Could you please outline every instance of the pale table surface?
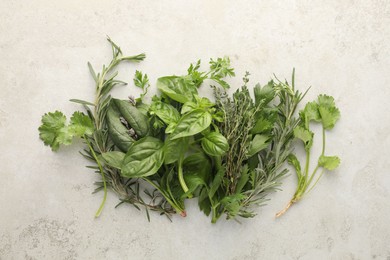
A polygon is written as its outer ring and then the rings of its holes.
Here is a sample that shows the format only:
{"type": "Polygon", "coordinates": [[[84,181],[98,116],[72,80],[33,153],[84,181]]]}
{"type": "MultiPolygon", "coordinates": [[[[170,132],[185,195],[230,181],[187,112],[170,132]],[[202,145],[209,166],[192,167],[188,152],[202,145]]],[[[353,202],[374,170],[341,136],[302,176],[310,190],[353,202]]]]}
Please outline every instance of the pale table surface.
{"type": "MultiPolygon", "coordinates": [[[[96,1],[2,0],[0,4],[0,145],[0,259],[282,259],[390,259],[390,154],[389,150],[390,140],[390,1],[384,1],[172,1],[96,1]],[[265,83],[275,74],[282,78],[290,78],[292,67],[296,68],[296,85],[302,90],[312,87],[305,101],[313,100],[320,92],[334,96],[343,117],[329,136],[327,152],[340,155],[343,164],[337,171],[325,175],[312,193],[280,219],[275,220],[274,214],[285,205],[294,192],[295,176],[290,174],[282,186],[283,191],[271,195],[268,205],[258,210],[258,217],[237,222],[223,220],[214,225],[198,210],[196,201],[188,201],[188,218],[175,216],[172,223],[153,213],[149,224],[144,214],[129,206],[114,209],[118,199],[110,193],[104,212],[98,220],[93,217],[103,194],[91,195],[97,176],[84,167],[88,163],[78,155],[81,144],[54,153],[39,140],[37,131],[42,113],[59,109],[68,115],[81,107],[68,101],[72,98],[91,99],[95,89],[86,65],[88,60],[97,68],[110,59],[110,49],[105,39],[106,35],[111,36],[128,55],[146,51],[147,59],[141,64],[121,67],[120,78],[129,82],[136,68],[148,73],[155,89],[155,80],[160,76],[185,73],[188,64],[201,58],[206,65],[210,57],[229,56],[238,76],[230,81],[233,89],[239,87],[245,71],[251,71],[251,84],[265,83]]],[[[139,93],[130,86],[119,89],[115,94],[120,97],[139,93]]],[[[211,95],[206,85],[202,94],[211,95]]]]}

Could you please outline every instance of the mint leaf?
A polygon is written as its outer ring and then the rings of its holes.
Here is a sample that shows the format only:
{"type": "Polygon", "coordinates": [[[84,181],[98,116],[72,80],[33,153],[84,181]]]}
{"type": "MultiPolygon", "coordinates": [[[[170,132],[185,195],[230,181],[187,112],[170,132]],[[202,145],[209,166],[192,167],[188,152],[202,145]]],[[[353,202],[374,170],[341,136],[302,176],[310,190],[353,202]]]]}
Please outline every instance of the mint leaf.
{"type": "Polygon", "coordinates": [[[324,155],[320,156],[318,163],[319,166],[331,171],[332,170],[336,169],[340,164],[340,158],[336,156],[322,156],[324,155]]]}

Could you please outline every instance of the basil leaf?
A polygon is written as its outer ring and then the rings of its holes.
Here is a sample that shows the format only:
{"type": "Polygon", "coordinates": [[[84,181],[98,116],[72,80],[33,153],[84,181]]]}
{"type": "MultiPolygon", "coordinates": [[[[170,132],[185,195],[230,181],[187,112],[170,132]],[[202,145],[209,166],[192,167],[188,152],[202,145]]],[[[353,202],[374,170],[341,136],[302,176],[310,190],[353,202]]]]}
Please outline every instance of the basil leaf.
{"type": "Polygon", "coordinates": [[[164,163],[166,164],[170,164],[175,162],[183,155],[184,155],[187,150],[189,139],[185,137],[172,140],[169,136],[165,141],[164,150],[165,158],[164,163]]]}
{"type": "Polygon", "coordinates": [[[157,101],[153,101],[153,102],[149,110],[150,114],[152,115],[156,115],[167,125],[178,122],[180,118],[180,114],[177,110],[176,108],[169,104],[162,102],[159,100],[157,101]]]}
{"type": "Polygon", "coordinates": [[[165,77],[162,77],[157,80],[157,88],[166,95],[172,99],[181,103],[185,103],[185,102],[193,100],[193,95],[198,93],[195,85],[194,87],[193,82],[192,82],[183,77],[173,76],[169,76],[165,77]]]}
{"type": "Polygon", "coordinates": [[[132,145],[126,155],[122,164],[121,170],[121,174],[125,177],[143,177],[152,175],[156,173],[163,163],[164,161],[163,142],[156,138],[148,136],[139,140],[132,145]]]}
{"type": "Polygon", "coordinates": [[[209,177],[210,174],[212,169],[211,163],[207,156],[202,152],[199,152],[192,154],[185,158],[183,162],[183,164],[184,176],[189,175],[196,175],[203,179],[206,182],[209,177]]]}
{"type": "Polygon", "coordinates": [[[114,143],[121,151],[126,152],[127,152],[130,147],[134,142],[135,141],[128,133],[128,129],[121,123],[120,118],[120,114],[118,110],[114,106],[110,106],[107,111],[106,117],[108,129],[108,132],[111,139],[114,143]]]}
{"type": "Polygon", "coordinates": [[[121,169],[122,163],[124,159],[125,155],[125,153],[118,151],[109,151],[111,152],[102,153],[102,156],[106,164],[112,167],[119,169],[121,169]]]}
{"type": "Polygon", "coordinates": [[[143,114],[134,106],[130,103],[124,100],[114,99],[112,99],[113,103],[112,105],[115,106],[120,113],[129,124],[135,131],[137,135],[142,137],[148,135],[150,128],[149,130],[149,125],[148,118],[143,114]]]}
{"type": "Polygon", "coordinates": [[[226,138],[221,134],[217,132],[211,132],[204,136],[204,137],[201,142],[202,147],[205,152],[209,155],[214,156],[221,156],[225,154],[228,150],[229,149],[229,145],[226,138]]]}
{"type": "Polygon", "coordinates": [[[184,115],[179,121],[171,137],[172,140],[182,137],[191,136],[201,132],[211,125],[212,117],[210,113],[206,111],[199,109],[195,110],[194,110],[189,113],[184,115]]]}
{"type": "Polygon", "coordinates": [[[198,108],[199,108],[197,104],[195,102],[189,101],[185,103],[184,104],[181,110],[181,114],[185,114],[194,110],[198,108]]]}

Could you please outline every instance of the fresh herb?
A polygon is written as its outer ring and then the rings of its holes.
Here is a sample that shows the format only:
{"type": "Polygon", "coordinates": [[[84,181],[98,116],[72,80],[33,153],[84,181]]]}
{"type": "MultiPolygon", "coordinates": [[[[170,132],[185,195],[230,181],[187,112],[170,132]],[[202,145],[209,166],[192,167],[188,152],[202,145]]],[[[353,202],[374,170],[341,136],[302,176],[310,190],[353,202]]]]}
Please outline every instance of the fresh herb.
{"type": "Polygon", "coordinates": [[[212,213],[212,221],[216,222],[222,214],[226,214],[228,219],[233,219],[237,217],[255,217],[254,208],[263,205],[266,201],[266,195],[277,189],[288,170],[282,167],[292,150],[293,131],[299,121],[294,116],[294,111],[304,95],[294,89],[294,83],[290,86],[286,83],[271,81],[262,88],[258,83],[254,88],[254,101],[251,97],[247,87],[249,72],[243,77],[244,86],[233,94],[233,98],[229,98],[226,93],[215,88],[215,95],[218,106],[223,112],[223,121],[218,125],[222,133],[228,141],[230,147],[226,155],[222,157],[217,161],[219,172],[215,175],[208,192],[208,196],[204,195],[200,205],[201,209],[207,214],[212,213]],[[271,103],[275,98],[279,98],[279,104],[271,103]]]}
{"type": "Polygon", "coordinates": [[[248,218],[256,215],[255,208],[264,205],[270,192],[277,190],[287,172],[286,161],[295,167],[299,184],[295,194],[288,207],[310,191],[322,174],[311,184],[319,168],[332,170],[340,164],[338,157],[325,155],[325,130],[331,130],[340,116],[332,98],[322,94],[316,102],[310,102],[296,117],[295,112],[306,93],[302,93],[295,89],[294,71],[291,84],[275,79],[262,86],[258,84],[253,87],[253,94],[249,90],[249,72],[243,77],[244,85],[230,96],[227,91],[230,87],[227,78],[236,76],[227,57],[210,60],[208,69],[202,72],[200,60],[188,67],[186,75],[176,76],[166,76],[158,78],[156,86],[160,93],[152,97],[151,103],[143,101],[151,85],[147,75],[137,70],[134,74],[133,84],[143,91],[137,99],[131,96],[126,100],[111,97],[110,93],[115,86],[127,84],[116,79],[118,65],[125,61],[138,62],[144,59],[146,55],[123,56],[121,49],[108,37],[113,53],[112,61],[97,74],[89,62],[88,67],[95,82],[96,94],[93,102],[76,99],[70,100],[83,106],[87,113],[75,112],[68,123],[64,114],[58,111],[44,114],[39,129],[40,138],[56,152],[61,145],[71,145],[73,138],[81,138],[86,145],[81,154],[95,165],[87,166],[100,175],[95,192],[104,191],[102,202],[95,216],[100,216],[105,203],[108,189],[114,190],[121,202],[116,206],[127,203],[138,209],[144,208],[148,218],[151,209],[169,217],[174,213],[186,216],[185,201],[189,198],[197,197],[200,209],[207,215],[211,214],[213,224],[223,215],[228,219],[248,218]],[[311,121],[323,123],[323,149],[314,172],[309,176],[309,164],[313,135],[309,127],[311,121]],[[293,153],[293,141],[295,137],[303,141],[307,159],[303,172],[297,157],[293,153]],[[214,84],[214,101],[199,95],[199,89],[206,82],[214,84]]]}
{"type": "MultiPolygon", "coordinates": [[[[171,206],[157,190],[151,192],[147,189],[144,191],[150,202],[148,202],[140,195],[140,180],[132,178],[123,177],[120,170],[124,154],[116,150],[116,146],[124,150],[128,149],[134,140],[129,134],[130,129],[127,129],[121,122],[119,116],[116,121],[115,118],[119,114],[117,106],[113,111],[114,103],[124,103],[112,99],[109,94],[115,85],[127,84],[114,78],[119,74],[114,69],[121,63],[125,61],[134,62],[142,61],[146,56],[143,54],[132,56],[123,56],[120,48],[108,37],[108,40],[112,48],[113,59],[107,66],[103,65],[101,73],[96,73],[89,62],[88,67],[96,85],[96,93],[94,102],[90,102],[73,98],[71,101],[82,105],[88,114],[86,115],[81,112],[75,112],[72,117],[69,126],[66,125],[66,118],[61,112],[47,113],[42,118],[42,124],[39,130],[41,139],[55,151],[58,150],[60,144],[70,145],[73,137],[81,137],[88,146],[80,154],[97,165],[87,167],[94,170],[101,175],[102,181],[96,182],[97,187],[95,193],[103,189],[104,193],[102,204],[96,213],[96,218],[100,215],[104,206],[107,194],[107,189],[110,188],[117,194],[121,202],[118,205],[125,203],[131,204],[138,209],[141,206],[145,208],[149,219],[148,210],[157,211],[169,217],[174,212],[171,206]]],[[[140,84],[135,84],[146,91],[147,87],[147,77],[143,76],[140,84]]],[[[136,73],[136,77],[140,78],[141,73],[136,73]]],[[[139,117],[134,120],[139,124],[139,117]]]]}
{"type": "Polygon", "coordinates": [[[335,105],[333,97],[325,95],[319,95],[317,101],[307,103],[304,109],[299,113],[301,121],[299,125],[294,130],[294,136],[302,142],[306,153],[306,160],[304,168],[302,170],[300,162],[294,153],[289,156],[288,161],[295,169],[298,180],[297,189],[292,199],[283,210],[276,214],[277,218],[285,213],[290,207],[292,205],[300,200],[312,190],[322,176],[325,170],[331,171],[337,168],[341,162],[338,156],[325,156],[326,130],[331,130],[339,119],[340,115],[339,109],[335,105]],[[314,134],[310,129],[310,122],[319,122],[322,126],[322,150],[317,162],[317,164],[311,175],[310,173],[309,167],[314,134]],[[316,174],[321,167],[321,172],[319,176],[316,174]]]}

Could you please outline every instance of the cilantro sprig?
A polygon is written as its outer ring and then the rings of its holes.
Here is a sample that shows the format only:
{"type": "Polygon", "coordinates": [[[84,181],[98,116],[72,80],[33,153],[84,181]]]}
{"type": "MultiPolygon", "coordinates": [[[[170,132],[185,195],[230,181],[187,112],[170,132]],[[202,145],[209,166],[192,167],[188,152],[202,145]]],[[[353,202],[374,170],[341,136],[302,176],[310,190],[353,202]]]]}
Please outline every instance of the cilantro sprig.
{"type": "Polygon", "coordinates": [[[302,169],[300,162],[295,154],[291,154],[288,159],[289,164],[295,169],[298,180],[297,188],[293,197],[284,209],[277,213],[275,217],[279,217],[285,213],[290,207],[292,205],[300,200],[314,188],[325,171],[331,171],[336,169],[340,164],[340,158],[337,156],[330,156],[325,154],[326,132],[332,129],[340,117],[340,112],[336,105],[333,97],[323,94],[318,96],[317,101],[307,103],[304,109],[300,113],[300,123],[294,130],[294,136],[302,142],[306,153],[306,159],[304,168],[302,169]],[[317,162],[317,165],[311,173],[309,168],[311,156],[311,150],[313,143],[314,134],[310,129],[310,123],[313,122],[321,123],[322,127],[322,150],[317,162]],[[322,169],[319,175],[317,174],[319,169],[322,169]]]}
{"type": "Polygon", "coordinates": [[[45,145],[49,145],[53,151],[57,151],[60,145],[70,145],[74,137],[85,137],[85,135],[92,135],[94,128],[93,123],[89,117],[81,112],[78,111],[74,112],[72,116],[68,125],[66,123],[66,117],[63,113],[59,111],[46,113],[42,118],[42,124],[39,128],[40,136],[45,145]]]}

